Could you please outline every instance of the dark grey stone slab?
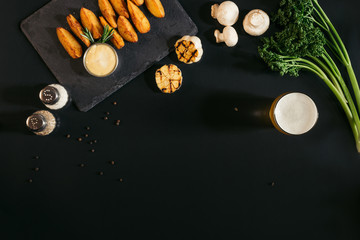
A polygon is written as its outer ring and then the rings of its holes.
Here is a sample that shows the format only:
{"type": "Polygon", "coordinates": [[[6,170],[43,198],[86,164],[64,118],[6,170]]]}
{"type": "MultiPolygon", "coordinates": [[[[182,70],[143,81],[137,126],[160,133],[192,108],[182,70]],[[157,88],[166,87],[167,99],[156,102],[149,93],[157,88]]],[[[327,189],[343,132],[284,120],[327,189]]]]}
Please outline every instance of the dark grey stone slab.
{"type": "MultiPolygon", "coordinates": [[[[80,21],[79,12],[81,7],[85,7],[95,12],[98,16],[101,15],[97,5],[98,0],[53,0],[30,16],[21,22],[21,29],[57,79],[62,84],[70,90],[73,100],[80,111],[87,111],[143,72],[147,69],[170,53],[176,40],[183,35],[195,35],[198,31],[196,26],[177,0],[162,0],[166,13],[166,17],[162,19],[157,19],[151,15],[144,5],[141,8],[151,23],[151,31],[146,34],[139,34],[139,43],[130,43],[126,42],[125,47],[117,51],[119,58],[119,67],[111,76],[103,78],[97,78],[92,76],[87,73],[83,66],[82,59],[71,59],[61,45],[57,38],[56,31],[56,27],[63,27],[69,30],[66,20],[66,16],[71,13],[80,21]]],[[[84,52],[87,47],[82,43],[84,52]]]]}

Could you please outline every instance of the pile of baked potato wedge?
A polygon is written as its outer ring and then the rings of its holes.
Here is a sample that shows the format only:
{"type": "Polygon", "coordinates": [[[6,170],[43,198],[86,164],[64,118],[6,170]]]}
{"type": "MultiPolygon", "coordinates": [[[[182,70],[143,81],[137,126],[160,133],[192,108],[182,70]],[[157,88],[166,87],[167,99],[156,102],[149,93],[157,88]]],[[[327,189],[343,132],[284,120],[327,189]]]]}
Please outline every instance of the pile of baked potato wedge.
{"type": "Polygon", "coordinates": [[[138,35],[135,29],[142,34],[149,32],[151,28],[149,21],[143,12],[139,7],[145,3],[146,7],[152,15],[158,18],[162,18],[165,17],[165,13],[164,8],[160,0],[125,0],[102,0],[98,0],[98,5],[102,14],[99,18],[90,10],[83,7],[80,11],[80,19],[81,23],[70,13],[66,18],[67,22],[73,34],[72,35],[68,30],[59,26],[56,30],[59,41],[70,56],[74,59],[82,57],[83,51],[81,44],[78,41],[73,35],[74,34],[80,40],[88,47],[96,40],[101,38],[105,27],[108,26],[109,30],[112,31],[112,37],[110,40],[117,49],[120,49],[125,46],[124,40],[133,43],[138,42],[138,35]],[[91,39],[88,38],[85,33],[86,28],[91,34],[91,39]]]}

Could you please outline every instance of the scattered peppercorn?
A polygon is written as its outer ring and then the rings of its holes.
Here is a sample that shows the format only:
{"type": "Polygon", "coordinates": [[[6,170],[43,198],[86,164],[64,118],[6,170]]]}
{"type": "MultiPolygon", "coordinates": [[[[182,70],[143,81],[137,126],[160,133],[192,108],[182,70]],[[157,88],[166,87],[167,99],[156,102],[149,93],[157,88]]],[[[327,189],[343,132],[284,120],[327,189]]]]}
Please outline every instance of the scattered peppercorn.
{"type": "Polygon", "coordinates": [[[86,130],[90,130],[91,129],[90,126],[86,126],[85,128],[86,130]]]}
{"type": "Polygon", "coordinates": [[[110,112],[105,112],[106,115],[110,115],[110,112]]]}
{"type": "Polygon", "coordinates": [[[85,139],[86,138],[90,136],[88,134],[84,134],[85,139]]]}
{"type": "Polygon", "coordinates": [[[92,141],[94,142],[92,143],[95,143],[96,145],[97,141],[96,139],[92,141]]]}
{"type": "Polygon", "coordinates": [[[89,144],[92,145],[93,143],[93,141],[90,141],[89,144]]]}
{"type": "Polygon", "coordinates": [[[93,153],[95,152],[95,149],[93,149],[89,150],[93,153]]]}
{"type": "Polygon", "coordinates": [[[83,140],[80,136],[77,140],[80,142],[83,140]]]}
{"type": "Polygon", "coordinates": [[[67,133],[66,138],[71,138],[71,136],[72,135],[68,134],[67,133]]]}
{"type": "Polygon", "coordinates": [[[116,106],[117,104],[116,100],[115,102],[114,100],[113,105],[116,106]]]}
{"type": "Polygon", "coordinates": [[[107,120],[108,120],[108,117],[105,117],[102,119],[107,120]]]}

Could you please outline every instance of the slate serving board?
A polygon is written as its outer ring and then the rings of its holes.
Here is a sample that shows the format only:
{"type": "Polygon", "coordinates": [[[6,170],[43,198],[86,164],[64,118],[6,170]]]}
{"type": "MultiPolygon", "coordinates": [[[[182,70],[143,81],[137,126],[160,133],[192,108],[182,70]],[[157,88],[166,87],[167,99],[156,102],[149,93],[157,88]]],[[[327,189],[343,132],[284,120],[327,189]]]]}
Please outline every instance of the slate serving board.
{"type": "MultiPolygon", "coordinates": [[[[56,28],[60,26],[70,30],[66,21],[66,16],[71,13],[79,20],[80,8],[85,7],[91,10],[100,17],[101,13],[95,0],[53,0],[44,6],[26,19],[22,21],[21,28],[23,32],[60,83],[69,89],[73,100],[79,110],[85,112],[89,110],[120,88],[166,56],[173,50],[173,46],[177,39],[184,35],[195,35],[198,31],[196,26],[177,0],[162,0],[166,14],[165,18],[160,19],[153,17],[144,5],[140,7],[148,18],[151,25],[151,30],[146,34],[142,34],[138,33],[139,37],[138,43],[132,43],[126,42],[125,47],[120,50],[116,50],[119,57],[119,66],[113,74],[104,78],[99,78],[89,75],[84,68],[82,58],[74,60],[66,53],[57,38],[56,32],[56,28]]],[[[86,46],[80,41],[85,52],[86,46]]]]}

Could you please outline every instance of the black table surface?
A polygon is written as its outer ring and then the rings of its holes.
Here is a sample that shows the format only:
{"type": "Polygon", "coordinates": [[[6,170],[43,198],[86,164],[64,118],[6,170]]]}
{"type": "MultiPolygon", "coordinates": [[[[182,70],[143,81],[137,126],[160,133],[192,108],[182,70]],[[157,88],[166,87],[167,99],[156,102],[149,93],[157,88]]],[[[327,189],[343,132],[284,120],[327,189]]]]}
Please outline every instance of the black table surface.
{"type": "MultiPolygon", "coordinates": [[[[79,112],[73,105],[56,113],[62,125],[52,136],[36,137],[25,129],[25,118],[33,112],[44,108],[38,100],[38,91],[46,85],[57,81],[20,30],[19,23],[49,0],[13,0],[5,3],[1,16],[1,25],[0,137],[1,145],[0,190],[0,233],[1,239],[315,239],[360,239],[360,157],[356,150],[352,134],[344,114],[337,101],[321,80],[304,71],[299,78],[282,77],[268,69],[256,53],[261,38],[247,36],[242,29],[242,18],[250,10],[258,7],[270,13],[277,8],[279,0],[236,1],[242,15],[235,27],[239,34],[239,44],[232,49],[214,42],[213,31],[220,26],[210,16],[211,2],[203,0],[179,0],[198,27],[204,50],[204,57],[199,63],[188,65],[178,63],[174,52],[87,113],[79,112]],[[316,102],[320,116],[317,125],[307,134],[300,136],[287,136],[278,132],[265,121],[250,115],[263,109],[278,95],[293,91],[306,93],[316,102]],[[165,95],[156,90],[153,74],[158,67],[170,63],[177,64],[183,71],[184,81],[180,90],[172,95],[165,95]],[[113,124],[117,120],[121,120],[120,127],[113,124]],[[106,111],[110,114],[105,121],[106,111]],[[98,143],[88,144],[96,139],[98,143]]],[[[320,2],[340,33],[350,53],[356,74],[360,77],[360,32],[356,1],[321,0],[320,2]]]]}

